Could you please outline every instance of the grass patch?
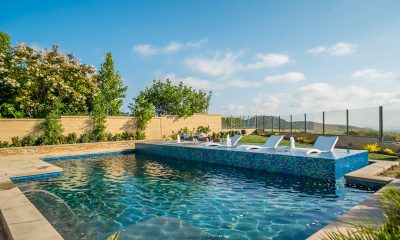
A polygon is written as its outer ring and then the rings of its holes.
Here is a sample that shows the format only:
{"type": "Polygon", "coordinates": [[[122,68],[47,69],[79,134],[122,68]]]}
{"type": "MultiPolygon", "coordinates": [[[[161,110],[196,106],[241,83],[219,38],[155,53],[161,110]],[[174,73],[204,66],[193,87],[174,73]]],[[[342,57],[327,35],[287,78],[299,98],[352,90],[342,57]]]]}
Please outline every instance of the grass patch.
{"type": "MultiPolygon", "coordinates": [[[[253,135],[246,135],[248,136],[243,136],[240,141],[240,143],[246,143],[259,144],[263,144],[266,142],[267,138],[268,137],[263,136],[253,135]]],[[[313,146],[311,144],[299,143],[296,142],[296,147],[302,147],[309,148],[313,146]]],[[[290,146],[290,142],[287,140],[282,140],[279,146],[290,146]]]]}
{"type": "Polygon", "coordinates": [[[392,161],[397,160],[400,158],[396,156],[382,154],[374,153],[369,153],[369,159],[374,160],[381,160],[392,161]]]}

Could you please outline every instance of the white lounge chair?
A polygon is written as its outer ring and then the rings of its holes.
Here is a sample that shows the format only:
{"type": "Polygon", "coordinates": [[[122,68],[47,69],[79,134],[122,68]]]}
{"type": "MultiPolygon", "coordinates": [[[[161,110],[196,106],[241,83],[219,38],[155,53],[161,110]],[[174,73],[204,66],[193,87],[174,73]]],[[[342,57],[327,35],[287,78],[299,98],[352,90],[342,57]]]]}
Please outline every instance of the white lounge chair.
{"type": "Polygon", "coordinates": [[[313,148],[308,150],[307,153],[308,154],[319,154],[323,152],[332,152],[339,138],[338,136],[319,136],[313,146],[313,148]]]}
{"type": "Polygon", "coordinates": [[[276,148],[282,140],[283,138],[283,136],[279,136],[271,135],[263,145],[239,145],[238,148],[241,148],[249,150],[252,149],[270,148],[276,148]]]}
{"type": "MultiPolygon", "coordinates": [[[[213,142],[207,142],[201,145],[204,146],[209,147],[220,146],[227,146],[226,143],[222,144],[223,143],[213,142]]],[[[235,146],[243,136],[236,134],[238,135],[234,135],[231,139],[232,146],[235,146]]]]}

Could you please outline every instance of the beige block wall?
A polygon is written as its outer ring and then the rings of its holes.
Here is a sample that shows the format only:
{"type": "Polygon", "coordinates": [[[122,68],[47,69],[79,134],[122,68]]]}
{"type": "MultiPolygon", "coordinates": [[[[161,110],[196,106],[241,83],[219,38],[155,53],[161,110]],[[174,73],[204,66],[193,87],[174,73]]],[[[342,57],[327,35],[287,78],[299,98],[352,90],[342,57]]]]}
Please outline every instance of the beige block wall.
{"type": "Polygon", "coordinates": [[[212,132],[221,132],[221,115],[211,114],[196,114],[192,116],[185,118],[178,118],[175,116],[165,116],[161,118],[161,126],[162,134],[163,138],[170,138],[173,132],[177,132],[182,128],[186,127],[190,130],[196,129],[200,126],[209,126],[212,132]]]}
{"type": "MultiPolygon", "coordinates": [[[[153,139],[169,138],[172,132],[176,132],[185,127],[191,129],[200,126],[210,126],[211,130],[216,132],[221,130],[221,115],[207,114],[197,114],[186,118],[177,118],[173,116],[158,117],[154,118],[150,121],[146,130],[146,139],[155,140],[153,139]]],[[[31,135],[35,137],[39,136],[41,132],[39,126],[43,119],[4,119],[0,118],[0,141],[6,141],[11,142],[12,137],[17,136],[21,138],[27,135],[31,135]]],[[[90,117],[84,116],[66,116],[61,118],[61,122],[64,133],[66,135],[70,133],[76,133],[78,136],[84,133],[91,133],[93,126],[90,117]]],[[[106,121],[107,127],[107,131],[113,133],[113,134],[125,131],[136,131],[136,117],[129,117],[119,116],[117,117],[108,117],[106,121]]]]}

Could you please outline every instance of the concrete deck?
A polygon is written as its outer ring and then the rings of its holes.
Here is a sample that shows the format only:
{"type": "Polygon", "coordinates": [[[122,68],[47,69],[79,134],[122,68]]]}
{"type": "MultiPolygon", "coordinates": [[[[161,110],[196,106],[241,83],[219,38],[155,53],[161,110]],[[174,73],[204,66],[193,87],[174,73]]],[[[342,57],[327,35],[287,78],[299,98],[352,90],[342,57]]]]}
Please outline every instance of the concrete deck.
{"type": "Polygon", "coordinates": [[[395,179],[393,178],[383,176],[379,176],[377,175],[389,169],[394,166],[399,165],[400,163],[396,161],[388,161],[376,160],[378,161],[373,161],[374,163],[367,166],[358,170],[352,172],[345,175],[346,180],[351,180],[364,182],[369,183],[375,183],[385,185],[389,183],[395,179]]]}

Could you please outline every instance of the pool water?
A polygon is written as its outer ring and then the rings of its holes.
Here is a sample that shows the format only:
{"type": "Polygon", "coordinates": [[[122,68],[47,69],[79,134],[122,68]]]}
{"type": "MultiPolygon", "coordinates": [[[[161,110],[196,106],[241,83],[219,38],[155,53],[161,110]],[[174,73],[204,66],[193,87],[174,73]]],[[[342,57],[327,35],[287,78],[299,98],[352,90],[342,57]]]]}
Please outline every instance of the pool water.
{"type": "MultiPolygon", "coordinates": [[[[48,194],[34,191],[26,194],[53,225],[67,239],[105,239],[117,231],[125,232],[136,231],[136,234],[121,235],[125,239],[139,239],[137,232],[146,228],[139,224],[150,222],[152,228],[141,233],[144,239],[156,239],[157,231],[164,223],[167,228],[176,222],[182,233],[190,231],[203,234],[207,239],[305,239],[349,209],[369,196],[373,191],[346,187],[343,178],[334,182],[317,179],[264,172],[196,162],[141,155],[130,154],[70,160],[56,161],[51,163],[63,168],[64,172],[60,178],[22,183],[17,184],[24,191],[38,189],[47,191],[59,197],[72,209],[73,213],[67,209],[61,200],[56,200],[48,194]]],[[[159,234],[167,234],[163,228],[159,234]]],[[[201,239],[191,236],[186,239],[201,239]]]]}

